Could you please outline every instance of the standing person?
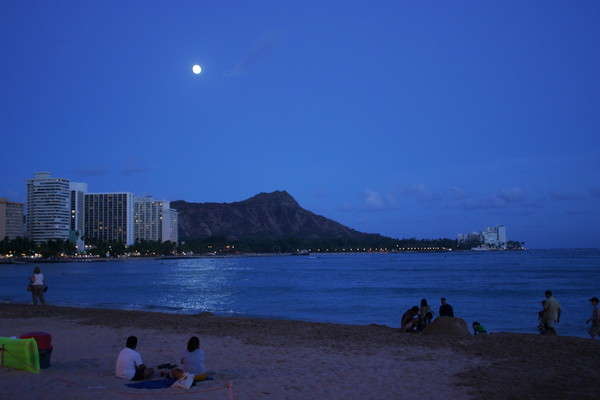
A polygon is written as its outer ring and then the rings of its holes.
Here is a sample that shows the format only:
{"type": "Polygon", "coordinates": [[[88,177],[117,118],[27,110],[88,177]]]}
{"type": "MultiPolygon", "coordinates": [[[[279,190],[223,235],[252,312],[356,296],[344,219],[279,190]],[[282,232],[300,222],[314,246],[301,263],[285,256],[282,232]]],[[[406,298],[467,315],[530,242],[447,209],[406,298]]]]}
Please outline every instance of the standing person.
{"type": "Polygon", "coordinates": [[[447,304],[447,301],[445,297],[441,297],[441,305],[439,309],[439,316],[442,317],[440,316],[454,317],[454,313],[453,308],[450,304],[447,304]]]}
{"type": "Polygon", "coordinates": [[[422,299],[420,303],[419,312],[419,330],[423,330],[426,326],[430,324],[433,318],[433,312],[426,299],[422,299]]]}
{"type": "Polygon", "coordinates": [[[542,321],[544,329],[544,334],[557,335],[554,325],[560,323],[561,309],[560,304],[553,295],[552,291],[546,289],[545,296],[544,311],[542,321]]]}
{"type": "Polygon", "coordinates": [[[144,364],[140,354],[136,350],[138,340],[136,336],[129,336],[126,341],[126,347],[121,350],[116,361],[115,374],[117,377],[135,381],[151,378],[154,372],[152,368],[147,368],[144,364]]]}
{"type": "Polygon", "coordinates": [[[32,301],[33,305],[37,305],[39,301],[43,305],[45,305],[44,292],[45,287],[44,280],[44,276],[41,272],[41,270],[38,265],[34,269],[33,273],[30,277],[30,287],[32,295],[32,301]]]}
{"type": "Polygon", "coordinates": [[[600,311],[598,307],[599,301],[598,297],[591,297],[590,301],[592,305],[592,315],[590,319],[586,323],[591,323],[591,326],[588,332],[593,340],[596,336],[600,336],[600,311]]]}

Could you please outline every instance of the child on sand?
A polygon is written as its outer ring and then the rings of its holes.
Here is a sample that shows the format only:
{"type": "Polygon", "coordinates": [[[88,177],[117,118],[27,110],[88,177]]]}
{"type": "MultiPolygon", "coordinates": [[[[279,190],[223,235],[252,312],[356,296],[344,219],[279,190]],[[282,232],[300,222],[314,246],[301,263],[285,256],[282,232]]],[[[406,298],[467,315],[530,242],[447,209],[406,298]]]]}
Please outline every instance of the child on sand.
{"type": "Polygon", "coordinates": [[[487,331],[484,326],[479,323],[478,321],[474,321],[472,325],[474,333],[474,335],[487,334],[487,331]]]}

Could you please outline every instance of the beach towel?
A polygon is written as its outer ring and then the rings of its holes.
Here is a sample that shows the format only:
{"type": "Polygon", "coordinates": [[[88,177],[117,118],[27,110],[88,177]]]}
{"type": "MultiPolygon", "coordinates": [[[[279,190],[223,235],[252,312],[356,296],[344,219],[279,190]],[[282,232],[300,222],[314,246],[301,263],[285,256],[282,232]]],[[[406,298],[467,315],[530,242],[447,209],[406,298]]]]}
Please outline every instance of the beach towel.
{"type": "Polygon", "coordinates": [[[162,379],[146,381],[131,383],[126,384],[127,387],[138,389],[160,389],[169,388],[175,381],[175,379],[167,378],[162,379]]]}
{"type": "MultiPolygon", "coordinates": [[[[138,382],[125,384],[125,386],[132,388],[139,389],[162,389],[171,387],[177,380],[170,378],[165,378],[163,379],[144,381],[138,382]]],[[[207,377],[204,380],[206,381],[215,379],[211,377],[207,377]]]]}
{"type": "Polygon", "coordinates": [[[40,368],[39,361],[39,354],[36,340],[32,338],[22,339],[17,339],[4,337],[0,337],[0,366],[23,370],[34,373],[39,373],[40,368]]]}

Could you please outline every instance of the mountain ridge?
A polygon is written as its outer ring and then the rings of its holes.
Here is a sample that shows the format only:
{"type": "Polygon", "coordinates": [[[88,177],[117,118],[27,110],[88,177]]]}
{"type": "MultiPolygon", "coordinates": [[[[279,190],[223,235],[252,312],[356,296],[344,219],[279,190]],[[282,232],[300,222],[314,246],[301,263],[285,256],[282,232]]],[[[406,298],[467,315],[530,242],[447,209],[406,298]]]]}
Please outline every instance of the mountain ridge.
{"type": "Polygon", "coordinates": [[[181,240],[200,239],[217,236],[233,240],[258,237],[273,240],[292,237],[314,240],[323,240],[336,239],[352,241],[375,240],[391,239],[378,234],[360,232],[335,221],[302,208],[298,202],[286,190],[267,193],[262,192],[242,201],[223,203],[210,202],[200,203],[179,200],[171,202],[171,207],[179,211],[179,236],[181,240]]]}

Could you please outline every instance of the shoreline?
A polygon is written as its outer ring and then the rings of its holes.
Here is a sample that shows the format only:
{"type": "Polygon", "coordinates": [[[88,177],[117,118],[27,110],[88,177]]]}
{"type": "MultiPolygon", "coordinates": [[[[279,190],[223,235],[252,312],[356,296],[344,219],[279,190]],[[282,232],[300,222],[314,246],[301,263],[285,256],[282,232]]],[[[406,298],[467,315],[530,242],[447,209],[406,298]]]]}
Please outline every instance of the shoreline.
{"type": "MultiPolygon", "coordinates": [[[[549,337],[531,334],[497,333],[484,336],[455,336],[412,334],[401,333],[398,329],[380,325],[351,325],[261,318],[216,316],[208,313],[193,314],[175,314],[156,312],[49,306],[34,306],[22,304],[2,303],[0,307],[0,327],[14,326],[75,324],[73,330],[103,329],[112,334],[142,331],[159,330],[159,335],[189,335],[191,331],[211,340],[240,342],[241,349],[261,349],[270,350],[265,354],[275,351],[294,352],[312,349],[325,357],[342,357],[349,362],[385,362],[406,374],[406,368],[439,368],[449,361],[465,362],[464,368],[448,377],[452,384],[445,389],[448,395],[457,388],[467,389],[471,398],[493,400],[531,398],[557,399],[566,398],[595,399],[600,386],[600,341],[573,337],[549,337]],[[404,353],[414,354],[406,360],[401,357],[404,353]]],[[[332,394],[321,398],[343,399],[332,394]]],[[[269,361],[258,358],[253,361],[259,364],[269,361]]],[[[243,380],[237,386],[254,384],[243,380]]],[[[340,366],[340,374],[351,373],[340,366]]],[[[386,398],[381,392],[379,398],[386,398]]]]}
{"type": "Polygon", "coordinates": [[[200,255],[178,256],[135,256],[113,257],[83,257],[79,258],[73,257],[69,257],[54,259],[44,259],[38,258],[34,259],[26,258],[6,258],[0,257],[0,265],[20,265],[43,264],[71,263],[84,262],[107,262],[161,260],[205,259],[216,258],[233,258],[256,257],[277,257],[300,256],[335,255],[343,255],[375,254],[379,255],[398,254],[437,254],[460,253],[471,252],[479,254],[484,253],[511,252],[523,252],[528,251],[523,249],[510,249],[484,252],[480,252],[471,250],[425,250],[421,251],[415,250],[378,252],[374,251],[370,252],[316,252],[305,255],[301,255],[293,253],[251,253],[229,254],[216,254],[212,255],[206,254],[200,255]]]}

